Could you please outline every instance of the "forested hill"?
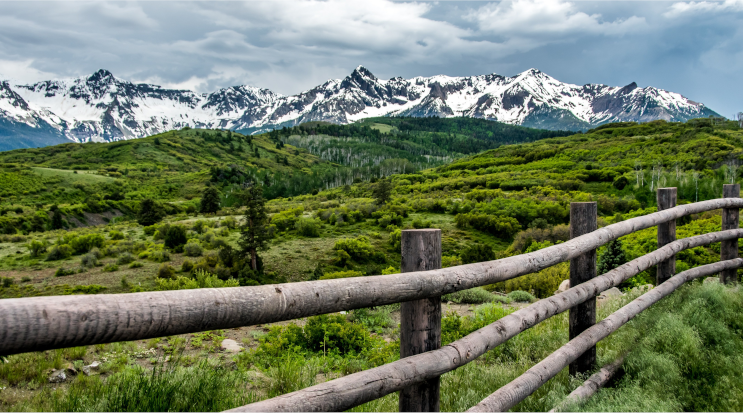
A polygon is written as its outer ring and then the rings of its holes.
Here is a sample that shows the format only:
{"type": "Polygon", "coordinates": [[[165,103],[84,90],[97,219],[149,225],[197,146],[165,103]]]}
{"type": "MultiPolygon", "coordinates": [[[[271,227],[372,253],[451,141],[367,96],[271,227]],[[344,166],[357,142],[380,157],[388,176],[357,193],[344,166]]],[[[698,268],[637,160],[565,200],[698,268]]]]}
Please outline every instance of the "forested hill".
{"type": "MultiPolygon", "coordinates": [[[[365,119],[354,124],[346,125],[338,125],[325,122],[310,122],[294,127],[274,131],[268,134],[295,146],[308,149],[311,153],[329,161],[356,167],[375,165],[387,159],[405,159],[412,163],[415,169],[436,166],[466,155],[476,153],[508,144],[531,142],[544,138],[565,136],[575,134],[569,131],[551,131],[529,128],[481,119],[465,118],[451,118],[379,117],[365,119]]],[[[391,172],[407,172],[404,170],[396,170],[391,172]]]]}
{"type": "Polygon", "coordinates": [[[607,124],[578,135],[546,139],[531,143],[505,146],[473,156],[461,159],[435,169],[436,179],[432,185],[443,187],[454,185],[482,186],[490,189],[519,190],[539,186],[549,186],[566,190],[587,189],[591,192],[631,192],[642,204],[653,204],[654,188],[669,186],[679,186],[679,199],[690,201],[719,197],[722,183],[742,174],[738,166],[743,152],[743,133],[735,122],[713,124],[713,120],[703,118],[681,123],[658,121],[641,124],[633,122],[607,124]]]}

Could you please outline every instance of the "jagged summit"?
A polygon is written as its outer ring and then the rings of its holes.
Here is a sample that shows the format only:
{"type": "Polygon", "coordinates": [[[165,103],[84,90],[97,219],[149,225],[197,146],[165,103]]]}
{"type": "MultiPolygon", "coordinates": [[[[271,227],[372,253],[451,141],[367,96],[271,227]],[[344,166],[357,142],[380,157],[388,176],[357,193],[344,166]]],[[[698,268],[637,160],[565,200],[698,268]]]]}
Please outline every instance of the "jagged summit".
{"type": "Polygon", "coordinates": [[[560,82],[534,67],[511,77],[496,74],[462,77],[439,75],[427,77],[379,79],[366,67],[359,65],[344,79],[331,79],[316,87],[292,96],[283,96],[266,89],[250,86],[232,86],[206,94],[197,94],[191,91],[168,89],[149,84],[137,84],[116,78],[109,70],[101,69],[89,76],[62,80],[50,80],[27,85],[0,80],[0,134],[7,143],[21,129],[38,133],[42,140],[45,135],[81,142],[137,138],[186,126],[201,128],[227,128],[249,133],[310,121],[325,121],[343,124],[374,116],[468,116],[539,128],[580,130],[611,121],[646,121],[658,119],[677,121],[717,114],[700,103],[694,102],[676,93],[650,87],[641,88],[634,82],[622,87],[591,84],[581,86],[560,82]]]}

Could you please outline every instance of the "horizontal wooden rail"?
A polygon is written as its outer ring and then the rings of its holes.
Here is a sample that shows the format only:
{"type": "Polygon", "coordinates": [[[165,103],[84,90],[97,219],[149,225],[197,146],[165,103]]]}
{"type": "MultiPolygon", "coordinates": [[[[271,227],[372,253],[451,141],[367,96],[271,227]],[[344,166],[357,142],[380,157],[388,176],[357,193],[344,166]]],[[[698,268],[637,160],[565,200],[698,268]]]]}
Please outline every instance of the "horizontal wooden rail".
{"type": "Polygon", "coordinates": [[[589,281],[571,288],[564,292],[536,302],[437,350],[412,356],[374,368],[346,376],[267,400],[236,408],[232,411],[342,411],[400,390],[405,387],[434,378],[468,363],[523,331],[547,319],[591,298],[608,289],[617,286],[638,273],[654,266],[683,250],[722,241],[743,237],[743,228],[706,234],[677,240],[589,281]]]}
{"type": "Polygon", "coordinates": [[[623,363],[625,355],[619,356],[619,358],[603,367],[599,371],[592,375],[584,383],[569,394],[563,402],[548,412],[551,413],[564,410],[564,408],[570,407],[574,403],[579,403],[586,400],[607,384],[619,369],[623,363]]]}
{"type": "Polygon", "coordinates": [[[585,331],[518,377],[489,396],[467,411],[480,412],[502,412],[508,410],[530,395],[581,355],[586,350],[608,336],[643,311],[664,297],[668,296],[686,282],[704,276],[715,274],[725,270],[743,267],[743,259],[738,258],[731,260],[723,261],[694,268],[677,274],[610,315],[600,322],[585,331]]]}
{"type": "Polygon", "coordinates": [[[448,293],[494,283],[535,272],[576,257],[622,236],[688,215],[721,208],[743,208],[743,198],[723,198],[679,206],[614,224],[563,243],[534,252],[499,260],[434,270],[391,275],[258,286],[120,294],[39,297],[0,300],[0,355],[121,341],[127,341],[276,322],[321,314],[440,296],[448,293]]]}

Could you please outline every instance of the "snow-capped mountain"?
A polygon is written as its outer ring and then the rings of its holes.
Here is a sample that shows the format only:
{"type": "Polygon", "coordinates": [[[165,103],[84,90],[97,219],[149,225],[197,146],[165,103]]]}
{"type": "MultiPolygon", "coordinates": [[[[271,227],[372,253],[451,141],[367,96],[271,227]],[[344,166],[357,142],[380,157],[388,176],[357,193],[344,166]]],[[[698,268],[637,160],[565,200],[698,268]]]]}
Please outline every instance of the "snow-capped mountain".
{"type": "Polygon", "coordinates": [[[250,133],[310,121],[325,121],[343,124],[374,116],[460,116],[475,117],[538,128],[582,130],[607,122],[664,120],[679,121],[717,114],[703,105],[675,93],[651,87],[639,88],[635,83],[622,87],[589,84],[582,86],[563,83],[533,68],[510,78],[495,74],[466,77],[433,76],[427,77],[379,79],[363,66],[359,66],[343,80],[330,80],[310,90],[291,96],[284,96],[251,86],[238,86],[222,89],[210,94],[199,94],[185,90],[172,90],[149,84],[136,84],[118,79],[106,70],[101,70],[88,77],[47,81],[26,85],[0,81],[0,150],[65,142],[107,141],[136,138],[187,126],[194,128],[221,128],[250,133]]]}

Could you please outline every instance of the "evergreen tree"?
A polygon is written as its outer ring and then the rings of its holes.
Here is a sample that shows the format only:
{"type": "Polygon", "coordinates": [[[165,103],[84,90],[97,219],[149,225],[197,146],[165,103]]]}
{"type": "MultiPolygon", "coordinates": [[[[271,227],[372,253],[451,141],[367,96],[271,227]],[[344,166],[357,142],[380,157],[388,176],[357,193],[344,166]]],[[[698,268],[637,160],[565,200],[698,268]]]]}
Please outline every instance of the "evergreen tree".
{"type": "Polygon", "coordinates": [[[252,271],[258,271],[257,251],[267,249],[268,245],[268,240],[272,238],[273,234],[268,228],[269,220],[265,210],[265,201],[262,187],[252,182],[240,195],[241,202],[246,208],[244,219],[240,227],[240,238],[238,242],[241,249],[240,252],[241,257],[247,259],[249,256],[252,271]]]}
{"type": "Polygon", "coordinates": [[[218,190],[214,187],[210,185],[211,186],[207,186],[203,193],[201,200],[200,207],[200,212],[206,214],[211,213],[215,213],[219,210],[220,206],[220,199],[218,190]]]}
{"type": "Polygon", "coordinates": [[[144,199],[140,202],[140,206],[137,217],[138,223],[143,226],[149,226],[154,224],[158,222],[163,218],[165,214],[161,206],[157,205],[152,199],[144,199]]]}
{"type": "Polygon", "coordinates": [[[376,200],[378,204],[386,204],[390,200],[391,196],[391,191],[392,187],[390,182],[386,179],[380,179],[376,185],[373,191],[373,195],[376,200]]]}
{"type": "Polygon", "coordinates": [[[62,229],[64,226],[62,215],[57,205],[53,205],[51,208],[52,212],[53,212],[51,222],[51,229],[54,230],[58,229],[62,229]]]}
{"type": "Polygon", "coordinates": [[[619,240],[613,240],[608,243],[606,248],[597,261],[597,271],[598,275],[604,274],[628,262],[626,255],[623,249],[622,242],[619,240]]]}

